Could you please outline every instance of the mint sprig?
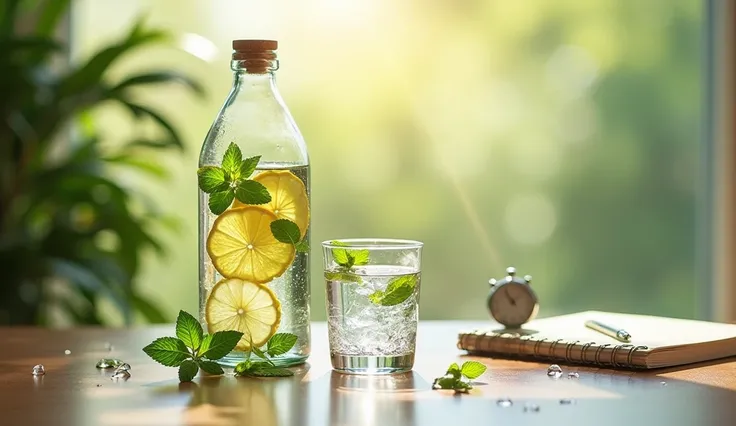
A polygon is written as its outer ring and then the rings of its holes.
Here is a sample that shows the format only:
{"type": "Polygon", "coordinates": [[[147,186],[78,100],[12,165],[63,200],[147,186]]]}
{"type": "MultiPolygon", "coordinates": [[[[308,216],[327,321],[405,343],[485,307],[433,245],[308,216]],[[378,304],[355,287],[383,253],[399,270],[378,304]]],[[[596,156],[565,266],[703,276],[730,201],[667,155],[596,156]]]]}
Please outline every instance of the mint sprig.
{"type": "Polygon", "coordinates": [[[294,245],[297,252],[309,252],[309,246],[306,240],[301,238],[301,232],[297,224],[287,219],[277,219],[270,224],[271,232],[276,239],[281,242],[294,245]]]}
{"type": "Polygon", "coordinates": [[[460,367],[456,362],[450,365],[445,375],[434,380],[432,388],[436,390],[442,389],[449,390],[453,390],[457,393],[468,393],[473,387],[470,381],[480,377],[486,371],[487,367],[482,363],[475,361],[467,361],[460,367]]]}
{"type": "Polygon", "coordinates": [[[271,197],[266,187],[259,182],[249,179],[254,172],[261,157],[255,156],[243,160],[241,149],[234,143],[230,143],[224,155],[220,166],[204,166],[197,170],[199,187],[202,191],[209,194],[209,207],[211,212],[216,215],[223,213],[232,203],[235,198],[243,204],[254,205],[266,204],[271,201],[271,197]]]}
{"type": "Polygon", "coordinates": [[[378,290],[368,296],[373,303],[384,306],[392,306],[400,304],[409,298],[414,292],[418,279],[417,274],[415,274],[396,277],[391,280],[384,291],[378,290]]]}
{"type": "Polygon", "coordinates": [[[289,333],[277,333],[272,336],[267,343],[264,350],[253,345],[247,359],[235,366],[234,373],[237,376],[252,377],[286,377],[294,375],[293,371],[285,368],[276,366],[271,358],[287,353],[293,347],[297,340],[297,336],[289,333]],[[264,361],[250,361],[250,354],[255,354],[264,361]]]}
{"type": "Polygon", "coordinates": [[[176,337],[161,337],[144,347],[143,351],[155,361],[170,367],[179,367],[178,373],[180,381],[185,382],[191,381],[201,369],[207,373],[216,375],[225,373],[215,361],[223,357],[233,350],[241,338],[243,333],[236,331],[222,331],[205,335],[200,323],[190,314],[184,311],[180,311],[176,323],[176,337]]]}
{"type": "MultiPolygon", "coordinates": [[[[362,279],[359,275],[355,274],[352,268],[355,266],[365,265],[369,263],[369,250],[362,249],[332,248],[331,251],[334,262],[337,264],[337,268],[325,272],[325,279],[332,281],[352,282],[362,284],[362,279]]],[[[348,244],[335,240],[330,242],[332,246],[341,247],[348,247],[348,244]]]]}

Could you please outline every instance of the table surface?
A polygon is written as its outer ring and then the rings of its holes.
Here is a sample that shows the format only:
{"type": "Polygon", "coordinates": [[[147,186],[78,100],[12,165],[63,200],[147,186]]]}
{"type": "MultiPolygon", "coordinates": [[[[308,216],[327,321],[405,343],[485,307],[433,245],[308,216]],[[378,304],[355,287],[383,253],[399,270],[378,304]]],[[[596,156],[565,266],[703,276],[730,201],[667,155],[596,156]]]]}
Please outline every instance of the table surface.
{"type": "Polygon", "coordinates": [[[63,331],[32,328],[0,328],[0,425],[317,425],[467,425],[474,424],[587,425],[736,425],[736,359],[718,361],[684,368],[641,372],[622,371],[561,365],[565,372],[578,371],[579,379],[546,377],[547,364],[463,356],[455,347],[457,330],[482,326],[483,322],[420,322],[414,372],[389,376],[354,376],[335,373],[330,368],[325,323],[313,323],[313,352],[306,365],[296,368],[296,377],[272,379],[248,379],[229,376],[196,378],[194,383],[179,384],[175,369],[155,364],[140,349],[156,337],[174,334],[173,325],[119,330],[88,328],[63,331]],[[478,359],[489,367],[472,394],[462,395],[430,390],[433,378],[442,374],[451,362],[478,359]],[[114,346],[112,355],[132,364],[132,377],[126,381],[111,381],[111,372],[95,369],[96,360],[108,356],[106,341],[114,346]],[[45,364],[46,375],[39,378],[30,374],[34,364],[45,364]],[[496,402],[507,397],[514,403],[505,409],[496,402]],[[526,404],[538,404],[539,412],[524,410],[526,404]],[[560,404],[560,399],[573,399],[572,404],[560,404]]]}

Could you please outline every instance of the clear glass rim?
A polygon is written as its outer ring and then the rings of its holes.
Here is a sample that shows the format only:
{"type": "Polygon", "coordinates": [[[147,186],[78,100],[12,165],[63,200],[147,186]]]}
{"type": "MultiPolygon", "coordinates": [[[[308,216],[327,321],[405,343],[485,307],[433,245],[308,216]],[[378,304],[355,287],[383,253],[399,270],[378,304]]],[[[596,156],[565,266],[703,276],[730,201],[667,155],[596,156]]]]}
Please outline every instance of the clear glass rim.
{"type": "Polygon", "coordinates": [[[423,242],[413,240],[397,239],[369,238],[350,238],[346,239],[334,239],[321,242],[324,248],[334,249],[345,248],[356,248],[382,250],[396,250],[419,249],[423,247],[423,242]],[[334,240],[346,245],[339,245],[333,244],[334,240]]]}

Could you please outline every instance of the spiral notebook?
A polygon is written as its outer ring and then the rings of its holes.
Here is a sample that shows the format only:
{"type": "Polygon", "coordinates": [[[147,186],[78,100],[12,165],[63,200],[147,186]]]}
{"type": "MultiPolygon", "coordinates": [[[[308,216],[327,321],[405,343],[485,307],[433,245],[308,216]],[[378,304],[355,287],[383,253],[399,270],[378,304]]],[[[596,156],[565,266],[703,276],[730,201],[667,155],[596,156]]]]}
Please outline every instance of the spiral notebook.
{"type": "Polygon", "coordinates": [[[459,333],[457,347],[475,355],[588,364],[617,368],[640,368],[647,369],[667,367],[736,356],[736,325],[639,315],[590,311],[536,320],[525,325],[521,333],[502,331],[500,327],[459,333]],[[624,344],[610,337],[587,328],[583,324],[588,320],[596,320],[628,331],[631,335],[631,343],[624,344]]]}

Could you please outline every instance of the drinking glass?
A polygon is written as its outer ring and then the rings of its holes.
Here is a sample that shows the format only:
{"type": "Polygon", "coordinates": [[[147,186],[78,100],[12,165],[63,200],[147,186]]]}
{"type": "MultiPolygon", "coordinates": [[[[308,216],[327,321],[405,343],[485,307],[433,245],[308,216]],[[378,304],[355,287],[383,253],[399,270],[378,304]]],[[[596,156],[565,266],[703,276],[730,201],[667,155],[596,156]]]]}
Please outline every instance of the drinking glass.
{"type": "Polygon", "coordinates": [[[324,274],[326,283],[328,326],[331,360],[333,368],[338,371],[355,374],[385,374],[409,371],[413,367],[415,347],[421,274],[421,254],[423,243],[417,241],[388,239],[342,239],[323,242],[324,258],[324,274]]]}

